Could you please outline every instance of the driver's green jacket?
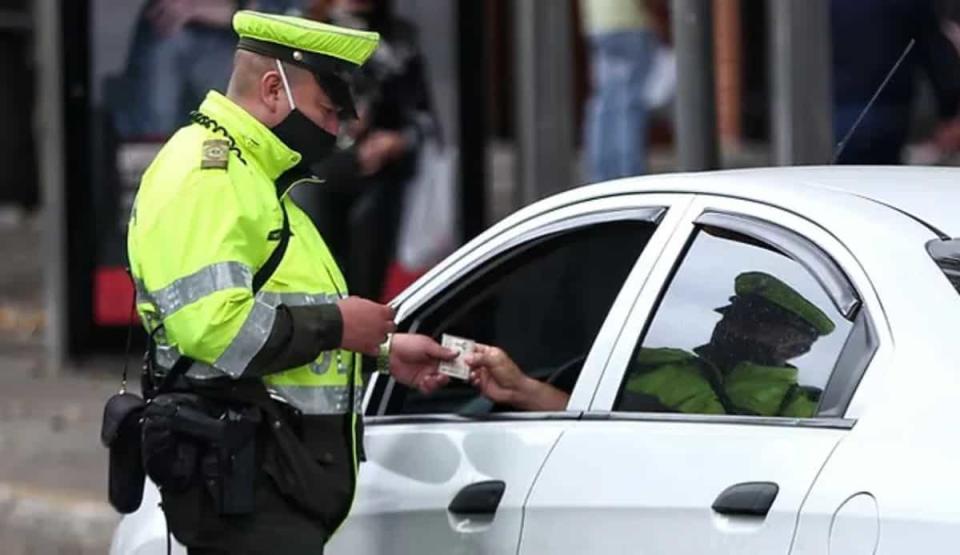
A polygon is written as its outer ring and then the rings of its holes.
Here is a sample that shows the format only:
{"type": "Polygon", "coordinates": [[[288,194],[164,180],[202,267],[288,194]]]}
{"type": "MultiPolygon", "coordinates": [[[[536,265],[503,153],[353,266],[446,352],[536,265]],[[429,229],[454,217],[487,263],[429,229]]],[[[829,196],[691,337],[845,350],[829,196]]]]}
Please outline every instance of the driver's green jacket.
{"type": "Polygon", "coordinates": [[[763,366],[749,362],[741,362],[727,372],[723,372],[708,360],[684,350],[667,348],[641,349],[637,355],[632,372],[626,384],[624,401],[631,410],[659,411],[701,414],[744,414],[762,416],[811,417],[815,415],[821,391],[811,387],[800,386],[797,381],[797,369],[792,367],[763,366]]]}

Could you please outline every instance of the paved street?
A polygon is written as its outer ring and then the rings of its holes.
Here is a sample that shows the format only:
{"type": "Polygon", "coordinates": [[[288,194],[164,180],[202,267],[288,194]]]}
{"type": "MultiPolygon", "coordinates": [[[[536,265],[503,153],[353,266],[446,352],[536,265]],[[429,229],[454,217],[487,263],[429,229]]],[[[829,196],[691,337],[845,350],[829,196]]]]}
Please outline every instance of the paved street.
{"type": "Polygon", "coordinates": [[[91,360],[64,370],[64,377],[58,379],[42,378],[42,288],[38,251],[39,235],[36,222],[29,220],[19,225],[8,225],[0,229],[0,260],[5,261],[0,271],[0,453],[0,544],[5,555],[105,554],[117,516],[105,501],[106,475],[106,450],[100,446],[98,437],[102,402],[116,387],[116,379],[106,371],[120,368],[118,359],[91,360]]]}

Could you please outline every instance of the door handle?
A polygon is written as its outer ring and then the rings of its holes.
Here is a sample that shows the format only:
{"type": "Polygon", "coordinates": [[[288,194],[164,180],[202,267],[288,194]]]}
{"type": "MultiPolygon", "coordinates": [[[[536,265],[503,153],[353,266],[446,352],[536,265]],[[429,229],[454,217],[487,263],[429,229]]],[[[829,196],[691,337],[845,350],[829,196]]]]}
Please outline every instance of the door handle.
{"type": "Polygon", "coordinates": [[[779,491],[778,484],[771,482],[745,482],[729,487],[721,493],[713,503],[712,508],[716,513],[726,515],[756,516],[765,517],[768,513],[779,491]]]}
{"type": "Polygon", "coordinates": [[[456,515],[493,515],[498,507],[505,490],[505,482],[495,480],[473,483],[461,489],[451,502],[448,508],[449,512],[456,515]]]}

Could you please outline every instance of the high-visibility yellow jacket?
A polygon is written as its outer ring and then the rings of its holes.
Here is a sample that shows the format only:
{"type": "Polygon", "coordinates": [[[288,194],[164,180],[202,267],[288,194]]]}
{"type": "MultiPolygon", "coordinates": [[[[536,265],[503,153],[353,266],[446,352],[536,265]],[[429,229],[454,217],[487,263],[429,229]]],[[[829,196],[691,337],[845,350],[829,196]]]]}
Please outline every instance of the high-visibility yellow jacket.
{"type": "MultiPolygon", "coordinates": [[[[193,360],[186,375],[192,387],[239,380],[263,380],[272,394],[302,412],[293,422],[294,434],[287,434],[281,418],[264,421],[271,429],[264,452],[262,484],[271,483],[288,502],[257,508],[272,514],[222,536],[223,545],[246,544],[252,537],[271,539],[277,535],[276,522],[300,523],[301,542],[324,541],[345,520],[356,488],[362,425],[359,414],[361,385],[360,356],[340,349],[343,323],[336,301],[348,294],[344,278],[313,223],[288,195],[292,187],[317,180],[298,169],[301,156],[242,108],[217,92],[210,92],[193,118],[194,123],[179,130],[165,145],[143,176],[129,224],[128,253],[137,288],[137,310],[148,332],[155,332],[157,366],[170,369],[181,356],[193,360]],[[283,235],[284,209],[291,234],[282,260],[255,295],[252,279],[273,253],[283,235]]],[[[163,492],[166,509],[182,517],[179,507],[196,505],[188,493],[163,492]]]]}
{"type": "Polygon", "coordinates": [[[138,289],[137,310],[149,332],[163,324],[156,336],[158,343],[157,363],[169,369],[180,355],[196,360],[187,375],[194,379],[263,376],[270,390],[306,414],[346,414],[360,404],[349,398],[349,373],[354,371],[355,391],[360,392],[359,357],[338,349],[343,325],[335,301],[348,293],[344,278],[312,222],[287,194],[291,188],[311,179],[285,179],[302,158],[261,123],[226,97],[212,91],[197,111],[212,121],[205,126],[195,123],[178,130],[143,175],[129,226],[128,255],[138,289]],[[280,202],[285,206],[292,235],[283,260],[258,294],[252,294],[251,279],[277,246],[283,219],[280,202]],[[285,350],[269,343],[284,342],[299,352],[300,365],[276,369],[276,360],[264,360],[264,349],[285,350]],[[312,336],[296,321],[306,307],[316,326],[312,336]],[[327,350],[304,357],[303,349],[321,347],[327,350]],[[222,127],[235,142],[228,147],[225,136],[215,128],[222,127]]]}

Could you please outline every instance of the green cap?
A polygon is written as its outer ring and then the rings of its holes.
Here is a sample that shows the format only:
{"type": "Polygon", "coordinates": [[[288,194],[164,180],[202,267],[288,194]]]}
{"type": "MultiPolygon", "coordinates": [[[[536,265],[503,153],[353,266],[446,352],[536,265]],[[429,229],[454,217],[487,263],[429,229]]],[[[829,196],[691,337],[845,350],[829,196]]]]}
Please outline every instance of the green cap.
{"type": "Polygon", "coordinates": [[[735,292],[738,297],[747,297],[752,296],[759,297],[789,312],[808,324],[820,335],[829,335],[835,328],[835,324],[823,311],[781,280],[769,274],[762,272],[746,272],[737,276],[735,280],[735,292]]]}
{"type": "Polygon", "coordinates": [[[378,46],[380,37],[377,33],[354,30],[296,17],[267,14],[243,9],[234,15],[233,26],[239,37],[238,48],[250,51],[302,67],[312,72],[320,84],[339,108],[353,114],[353,101],[350,91],[354,71],[370,57],[378,46]]]}

